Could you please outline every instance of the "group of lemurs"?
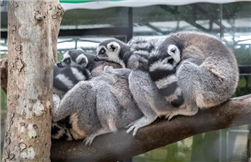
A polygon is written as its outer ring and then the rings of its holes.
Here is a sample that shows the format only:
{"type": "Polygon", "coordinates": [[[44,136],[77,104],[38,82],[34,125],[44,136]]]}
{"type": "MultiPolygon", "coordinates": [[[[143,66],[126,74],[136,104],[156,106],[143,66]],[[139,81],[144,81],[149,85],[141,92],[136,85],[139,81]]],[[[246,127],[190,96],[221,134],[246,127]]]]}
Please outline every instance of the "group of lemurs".
{"type": "Polygon", "coordinates": [[[127,133],[132,132],[134,137],[139,129],[152,123],[159,117],[164,117],[169,120],[178,115],[192,116],[196,114],[199,109],[210,108],[221,104],[228,100],[234,93],[237,86],[239,74],[236,60],[234,54],[219,39],[207,34],[196,32],[178,32],[159,39],[150,39],[134,38],[127,43],[114,39],[109,39],[100,43],[97,48],[97,55],[92,55],[80,50],[71,50],[66,52],[63,56],[63,60],[56,64],[54,70],[54,94],[53,98],[54,104],[52,130],[52,138],[58,139],[63,138],[69,140],[84,139],[86,144],[90,145],[95,137],[102,134],[113,132],[120,128],[127,128],[127,133]]]}

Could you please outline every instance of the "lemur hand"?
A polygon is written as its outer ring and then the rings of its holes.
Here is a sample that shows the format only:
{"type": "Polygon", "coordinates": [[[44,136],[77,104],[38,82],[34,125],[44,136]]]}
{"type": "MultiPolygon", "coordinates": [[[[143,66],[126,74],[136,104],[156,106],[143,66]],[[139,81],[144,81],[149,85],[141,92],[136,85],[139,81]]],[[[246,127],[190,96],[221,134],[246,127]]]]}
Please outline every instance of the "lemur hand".
{"type": "Polygon", "coordinates": [[[112,73],[110,72],[115,68],[112,66],[104,66],[104,72],[108,73],[112,73]]]}

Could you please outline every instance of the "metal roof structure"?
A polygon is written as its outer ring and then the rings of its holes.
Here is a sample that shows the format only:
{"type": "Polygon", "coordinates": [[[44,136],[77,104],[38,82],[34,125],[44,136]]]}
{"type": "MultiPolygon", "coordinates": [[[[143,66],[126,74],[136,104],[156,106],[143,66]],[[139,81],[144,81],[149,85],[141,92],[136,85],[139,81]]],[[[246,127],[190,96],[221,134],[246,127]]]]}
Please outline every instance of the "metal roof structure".
{"type": "MultiPolygon", "coordinates": [[[[243,47],[250,50],[251,40],[251,1],[231,0],[203,0],[205,1],[198,0],[113,0],[98,1],[82,0],[61,0],[61,5],[67,10],[61,23],[58,44],[58,50],[62,52],[71,48],[83,47],[86,50],[94,52],[98,42],[110,37],[115,37],[124,41],[127,41],[134,36],[149,37],[162,37],[174,32],[188,30],[193,30],[200,31],[212,34],[220,38],[232,48],[238,48],[243,47]]],[[[1,12],[1,35],[2,39],[7,39],[7,12],[3,10],[1,12]]],[[[1,41],[1,49],[7,48],[6,45],[7,41],[1,41]]],[[[6,3],[1,7],[6,9],[6,3]]]]}

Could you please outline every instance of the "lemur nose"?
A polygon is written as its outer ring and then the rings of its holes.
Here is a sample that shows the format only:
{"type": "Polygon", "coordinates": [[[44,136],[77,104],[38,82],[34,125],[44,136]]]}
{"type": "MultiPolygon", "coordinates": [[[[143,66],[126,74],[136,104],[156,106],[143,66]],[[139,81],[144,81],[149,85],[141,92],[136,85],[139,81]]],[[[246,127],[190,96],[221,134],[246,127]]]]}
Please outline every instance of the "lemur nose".
{"type": "Polygon", "coordinates": [[[59,62],[55,65],[57,65],[57,67],[62,68],[64,67],[61,62],[59,62]]]}
{"type": "Polygon", "coordinates": [[[100,59],[96,56],[94,59],[94,61],[100,61],[100,59]]]}

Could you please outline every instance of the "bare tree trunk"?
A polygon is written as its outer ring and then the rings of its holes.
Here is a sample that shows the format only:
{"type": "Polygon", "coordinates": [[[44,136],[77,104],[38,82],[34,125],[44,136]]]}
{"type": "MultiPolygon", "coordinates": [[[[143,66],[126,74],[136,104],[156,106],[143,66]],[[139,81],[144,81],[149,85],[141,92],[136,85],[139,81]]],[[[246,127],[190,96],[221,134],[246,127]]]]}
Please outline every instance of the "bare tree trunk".
{"type": "Polygon", "coordinates": [[[2,161],[27,161],[46,162],[50,161],[51,133],[51,113],[53,105],[52,98],[53,90],[52,86],[53,66],[56,60],[57,50],[57,42],[58,30],[64,11],[60,5],[58,0],[13,0],[8,2],[8,68],[7,105],[8,109],[7,113],[6,130],[3,153],[2,161]]]}

